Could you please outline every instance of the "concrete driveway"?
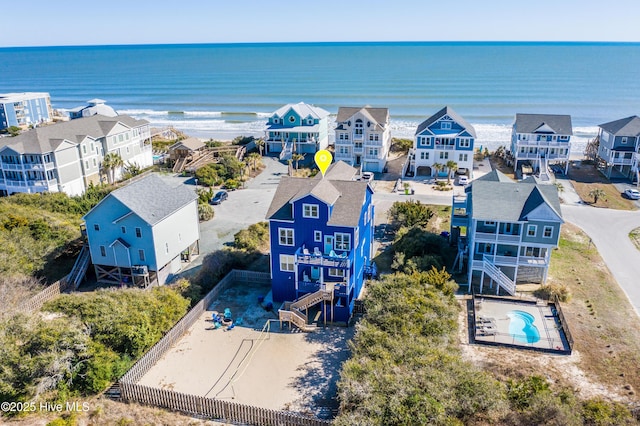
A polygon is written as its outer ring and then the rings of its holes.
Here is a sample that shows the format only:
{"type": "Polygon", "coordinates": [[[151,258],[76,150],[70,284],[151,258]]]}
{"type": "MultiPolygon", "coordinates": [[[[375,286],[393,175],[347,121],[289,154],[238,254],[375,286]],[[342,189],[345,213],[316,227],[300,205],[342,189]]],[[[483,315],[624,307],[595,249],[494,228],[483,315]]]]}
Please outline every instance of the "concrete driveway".
{"type": "Polygon", "coordinates": [[[614,277],[629,299],[636,312],[640,316],[640,251],[633,245],[628,236],[629,232],[635,228],[640,227],[640,211],[627,211],[597,208],[588,206],[562,205],[562,211],[564,219],[580,227],[592,240],[614,277]]]}

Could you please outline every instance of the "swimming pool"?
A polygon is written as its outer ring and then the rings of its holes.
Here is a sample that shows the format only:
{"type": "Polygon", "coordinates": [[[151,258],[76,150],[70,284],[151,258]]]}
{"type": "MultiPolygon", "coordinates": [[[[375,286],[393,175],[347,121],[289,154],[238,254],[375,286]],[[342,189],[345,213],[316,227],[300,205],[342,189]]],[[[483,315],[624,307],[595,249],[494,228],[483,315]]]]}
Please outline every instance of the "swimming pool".
{"type": "Polygon", "coordinates": [[[533,324],[535,319],[534,316],[529,313],[519,310],[514,310],[506,313],[510,320],[509,327],[509,333],[513,336],[516,341],[529,344],[538,342],[540,339],[539,329],[533,324]]]}

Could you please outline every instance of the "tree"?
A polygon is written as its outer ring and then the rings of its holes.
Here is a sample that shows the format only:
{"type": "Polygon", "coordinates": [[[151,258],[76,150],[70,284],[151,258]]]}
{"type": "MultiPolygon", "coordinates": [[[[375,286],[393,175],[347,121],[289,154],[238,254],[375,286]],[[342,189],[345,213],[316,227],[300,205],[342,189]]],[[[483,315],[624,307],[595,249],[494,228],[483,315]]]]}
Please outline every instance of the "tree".
{"type": "Polygon", "coordinates": [[[6,129],[6,130],[12,137],[15,136],[19,135],[22,129],[20,127],[16,126],[11,126],[6,129]]]}
{"type": "Polygon", "coordinates": [[[256,171],[258,167],[258,162],[262,161],[261,160],[261,155],[257,153],[253,152],[247,155],[247,160],[251,165],[252,163],[252,168],[255,172],[256,171]]]}
{"type": "Polygon", "coordinates": [[[265,145],[265,141],[261,138],[256,140],[255,139],[255,144],[257,147],[259,151],[260,156],[262,156],[265,145]]]}
{"type": "Polygon", "coordinates": [[[445,165],[440,163],[434,163],[432,167],[437,171],[436,176],[437,179],[439,173],[445,168],[445,165]]]}
{"type": "Polygon", "coordinates": [[[392,225],[396,228],[403,226],[409,227],[418,226],[422,228],[426,228],[430,220],[433,216],[433,211],[419,201],[408,200],[403,202],[394,202],[388,212],[388,218],[392,225]]]}
{"type": "Polygon", "coordinates": [[[295,161],[295,169],[298,170],[299,165],[299,161],[303,160],[305,158],[305,154],[295,153],[292,156],[292,160],[295,161]]]}
{"type": "Polygon", "coordinates": [[[115,171],[123,166],[124,162],[119,154],[115,152],[110,152],[105,155],[102,162],[102,169],[104,173],[108,176],[109,183],[114,183],[115,179],[115,171]]]}
{"type": "Polygon", "coordinates": [[[448,168],[447,181],[447,185],[448,183],[449,185],[452,172],[455,169],[457,169],[458,165],[454,160],[448,160],[446,164],[447,170],[448,168]]]}
{"type": "Polygon", "coordinates": [[[603,189],[599,188],[595,188],[591,190],[588,195],[592,197],[593,197],[593,204],[597,204],[597,203],[600,198],[605,196],[606,194],[603,189]]]}
{"type": "Polygon", "coordinates": [[[564,192],[564,186],[559,182],[555,182],[554,185],[556,188],[559,194],[563,192],[564,192]]]}

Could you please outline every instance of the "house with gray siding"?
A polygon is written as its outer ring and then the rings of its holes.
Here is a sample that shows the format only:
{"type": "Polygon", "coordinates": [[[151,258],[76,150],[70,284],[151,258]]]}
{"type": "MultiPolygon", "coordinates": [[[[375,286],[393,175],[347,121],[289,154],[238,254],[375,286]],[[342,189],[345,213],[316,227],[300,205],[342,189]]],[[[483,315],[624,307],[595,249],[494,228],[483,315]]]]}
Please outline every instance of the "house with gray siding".
{"type": "Polygon", "coordinates": [[[31,125],[37,125],[53,121],[53,111],[51,105],[49,93],[27,92],[23,93],[10,93],[0,94],[0,130],[13,126],[25,128],[31,125]]]}
{"type": "Polygon", "coordinates": [[[296,104],[287,104],[278,109],[269,117],[265,134],[265,144],[268,153],[280,153],[280,159],[290,159],[293,153],[308,154],[313,154],[319,150],[328,148],[328,122],[329,112],[318,107],[301,102],[296,104]]]}
{"type": "Polygon", "coordinates": [[[599,129],[597,137],[598,145],[598,157],[602,164],[606,177],[611,178],[614,171],[618,172],[618,175],[633,181],[639,181],[640,149],[640,117],[636,116],[632,116],[599,125],[599,129]]]}
{"type": "Polygon", "coordinates": [[[184,263],[189,261],[199,250],[199,228],[197,196],[193,190],[182,185],[171,187],[155,174],[151,174],[139,180],[110,193],[83,217],[85,225],[90,254],[98,282],[109,284],[117,284],[128,283],[143,286],[155,284],[162,285],[181,269],[184,263]]]}
{"type": "Polygon", "coordinates": [[[452,238],[458,241],[458,265],[467,267],[469,291],[472,284],[480,286],[480,291],[488,287],[513,295],[518,284],[546,282],[552,250],[557,247],[563,221],[557,189],[554,185],[540,184],[533,176],[517,183],[496,170],[475,180],[465,188],[464,194],[453,195],[451,231],[452,238]]]}
{"type": "Polygon", "coordinates": [[[550,181],[549,164],[560,164],[564,166],[566,175],[568,169],[571,145],[571,138],[573,134],[571,116],[567,115],[541,114],[517,114],[512,129],[511,154],[514,164],[514,170],[518,173],[527,174],[538,173],[542,181],[550,181]]]}
{"type": "MultiPolygon", "coordinates": [[[[117,152],[125,164],[136,164],[143,169],[153,164],[149,125],[146,120],[138,120],[126,115],[111,117],[96,115],[27,130],[14,137],[0,138],[0,195],[7,195],[20,192],[34,193],[41,192],[64,192],[70,195],[81,195],[91,183],[96,184],[106,180],[106,171],[102,169],[102,162],[106,153],[117,152]]],[[[114,173],[116,179],[120,178],[124,168],[120,167],[114,173]]]]}
{"type": "Polygon", "coordinates": [[[363,107],[340,107],[336,118],[335,141],[335,161],[343,161],[352,166],[357,167],[366,172],[384,172],[391,143],[389,112],[388,108],[377,108],[367,106],[363,107]]]}

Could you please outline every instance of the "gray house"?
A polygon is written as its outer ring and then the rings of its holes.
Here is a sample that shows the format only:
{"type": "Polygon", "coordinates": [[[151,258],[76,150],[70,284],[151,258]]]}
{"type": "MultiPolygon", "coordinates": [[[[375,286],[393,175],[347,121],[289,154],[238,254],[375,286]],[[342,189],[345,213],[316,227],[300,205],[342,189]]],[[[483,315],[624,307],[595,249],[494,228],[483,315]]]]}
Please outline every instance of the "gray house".
{"type": "Polygon", "coordinates": [[[496,170],[475,180],[466,188],[464,195],[454,195],[452,213],[452,234],[459,242],[459,259],[461,266],[467,259],[468,284],[470,290],[472,284],[480,284],[480,292],[487,283],[492,287],[496,283],[496,293],[500,289],[509,294],[514,294],[517,284],[546,282],[552,248],[557,247],[563,222],[557,189],[554,185],[541,185],[532,177],[517,183],[496,170]]]}
{"type": "Polygon", "coordinates": [[[640,118],[637,116],[632,116],[599,125],[599,130],[597,138],[599,142],[598,151],[598,157],[604,164],[604,172],[610,179],[615,170],[619,176],[635,181],[639,180],[640,148],[640,118]]]}
{"type": "Polygon", "coordinates": [[[188,262],[194,254],[198,254],[199,244],[199,234],[197,197],[194,191],[184,186],[171,187],[156,175],[152,174],[112,192],[84,216],[87,236],[91,257],[98,282],[111,284],[130,283],[137,285],[164,284],[170,276],[181,270],[183,262],[188,262]]]}
{"type": "Polygon", "coordinates": [[[535,172],[539,172],[541,180],[545,181],[550,180],[548,169],[549,164],[563,164],[567,173],[570,154],[571,138],[573,134],[571,116],[567,115],[545,114],[524,114],[518,113],[516,116],[512,131],[511,152],[514,163],[514,169],[518,174],[520,165],[522,174],[529,174],[535,172]]]}

